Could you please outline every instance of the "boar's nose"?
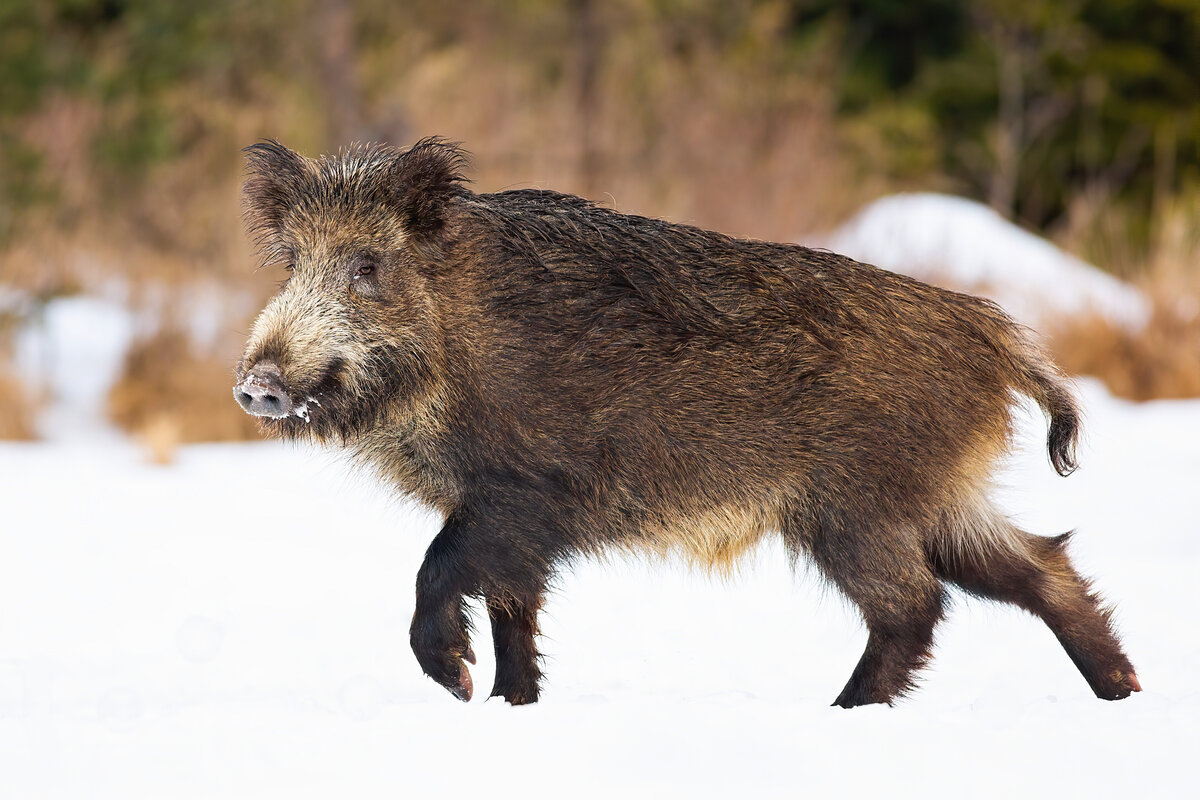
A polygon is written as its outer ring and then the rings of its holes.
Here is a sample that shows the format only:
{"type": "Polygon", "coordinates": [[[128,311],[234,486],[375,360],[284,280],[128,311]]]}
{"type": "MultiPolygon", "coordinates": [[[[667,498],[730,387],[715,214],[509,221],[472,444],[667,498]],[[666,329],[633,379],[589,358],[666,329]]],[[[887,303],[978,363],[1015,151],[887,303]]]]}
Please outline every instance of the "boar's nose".
{"type": "Polygon", "coordinates": [[[267,361],[261,361],[251,368],[234,388],[234,395],[244,410],[253,415],[262,417],[281,418],[288,416],[293,411],[293,405],[283,382],[282,373],[274,363],[267,361]]]}

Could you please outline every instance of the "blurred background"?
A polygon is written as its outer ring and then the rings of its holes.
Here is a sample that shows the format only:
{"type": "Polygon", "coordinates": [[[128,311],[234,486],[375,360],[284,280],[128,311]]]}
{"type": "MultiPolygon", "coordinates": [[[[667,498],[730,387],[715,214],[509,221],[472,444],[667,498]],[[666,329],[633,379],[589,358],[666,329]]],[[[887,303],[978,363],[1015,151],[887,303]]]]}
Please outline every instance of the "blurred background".
{"type": "Polygon", "coordinates": [[[180,443],[255,438],[255,427],[230,398],[231,372],[250,320],[283,275],[277,267],[258,268],[240,223],[241,147],[270,136],[312,157],[366,139],[405,144],[432,133],[463,142],[472,153],[475,191],[535,186],[582,194],[615,208],[748,236],[823,246],[952,287],[989,294],[1042,333],[1068,371],[1100,378],[1115,395],[1136,400],[1200,395],[1200,4],[1192,0],[668,0],[207,0],[5,0],[0,6],[0,439],[128,433],[165,462],[180,443]]]}
{"type": "Polygon", "coordinates": [[[1200,648],[1195,486],[1200,482],[1200,400],[1200,376],[1200,0],[84,0],[0,0],[0,447],[0,793],[7,797],[305,797],[464,794],[591,797],[643,795],[793,797],[798,786],[843,796],[936,797],[970,785],[991,796],[1185,796],[1192,774],[1200,648]],[[997,501],[1024,528],[1043,535],[1076,528],[1071,554],[1109,597],[1146,691],[1120,704],[1099,704],[1047,628],[1019,612],[957,597],[927,680],[910,704],[848,715],[827,706],[861,654],[866,633],[853,609],[813,577],[799,579],[779,542],[766,543],[727,583],[618,557],[565,570],[542,615],[547,702],[517,710],[482,699],[495,671],[483,608],[474,605],[477,700],[463,707],[420,673],[404,635],[413,614],[412,579],[440,522],[325,451],[264,442],[231,397],[232,372],[251,320],[285,275],[278,265],[259,266],[241,227],[242,147],[271,136],[312,157],[367,139],[404,145],[429,134],[460,141],[472,152],[475,191],[537,186],[582,194],[613,208],[745,235],[826,247],[892,270],[991,297],[1038,332],[1079,383],[1087,417],[1083,468],[1065,482],[1047,464],[1042,415],[1019,413],[1015,455],[998,476],[997,501]]]}

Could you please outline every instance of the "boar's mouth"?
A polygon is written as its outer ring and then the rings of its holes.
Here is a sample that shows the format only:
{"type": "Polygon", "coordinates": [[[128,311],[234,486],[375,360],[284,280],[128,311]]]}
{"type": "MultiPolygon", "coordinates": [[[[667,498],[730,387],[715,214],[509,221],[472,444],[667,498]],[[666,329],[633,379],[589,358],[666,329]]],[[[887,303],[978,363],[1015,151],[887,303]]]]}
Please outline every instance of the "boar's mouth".
{"type": "Polygon", "coordinates": [[[344,444],[358,438],[375,426],[392,396],[401,390],[402,380],[395,367],[399,356],[387,347],[374,349],[369,360],[370,368],[356,370],[353,376],[347,373],[353,366],[341,359],[334,359],[310,385],[294,387],[291,394],[292,410],[287,417],[262,420],[266,429],[282,437],[294,439],[310,438],[320,441],[335,441],[344,444]]]}
{"type": "Polygon", "coordinates": [[[260,417],[264,432],[287,439],[311,439],[321,442],[349,443],[373,429],[388,412],[396,399],[430,384],[429,365],[391,345],[376,345],[360,365],[338,358],[333,359],[312,383],[289,386],[290,409],[288,414],[277,418],[260,417]]]}
{"type": "Polygon", "coordinates": [[[345,393],[342,378],[345,362],[336,358],[323,370],[318,378],[307,386],[293,387],[290,393],[291,409],[289,414],[283,417],[262,419],[264,426],[276,434],[288,438],[299,438],[309,435],[322,438],[335,431],[334,419],[340,407],[345,405],[345,393]]]}

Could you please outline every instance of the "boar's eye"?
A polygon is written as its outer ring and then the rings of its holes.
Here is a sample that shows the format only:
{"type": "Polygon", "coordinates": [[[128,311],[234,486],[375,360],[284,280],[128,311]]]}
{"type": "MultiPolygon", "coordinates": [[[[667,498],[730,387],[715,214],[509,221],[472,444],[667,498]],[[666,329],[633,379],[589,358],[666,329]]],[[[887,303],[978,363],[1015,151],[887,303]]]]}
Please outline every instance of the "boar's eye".
{"type": "Polygon", "coordinates": [[[350,270],[351,280],[356,281],[375,272],[376,266],[376,259],[368,254],[357,254],[351,258],[349,266],[350,270]]]}
{"type": "Polygon", "coordinates": [[[370,296],[375,294],[377,288],[373,277],[367,278],[374,275],[377,266],[373,258],[367,257],[357,257],[350,263],[350,283],[351,291],[364,296],[370,296]]]}

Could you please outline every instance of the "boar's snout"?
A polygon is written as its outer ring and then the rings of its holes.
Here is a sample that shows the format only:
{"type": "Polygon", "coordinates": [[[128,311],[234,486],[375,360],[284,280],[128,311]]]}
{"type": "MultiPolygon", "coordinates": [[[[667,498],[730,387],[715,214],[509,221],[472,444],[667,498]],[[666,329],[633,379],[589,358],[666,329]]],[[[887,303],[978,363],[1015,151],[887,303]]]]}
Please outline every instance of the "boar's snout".
{"type": "Polygon", "coordinates": [[[244,410],[253,415],[262,417],[281,418],[288,416],[293,410],[293,405],[283,380],[283,376],[277,365],[268,361],[261,361],[248,370],[234,389],[234,395],[244,410]]]}

